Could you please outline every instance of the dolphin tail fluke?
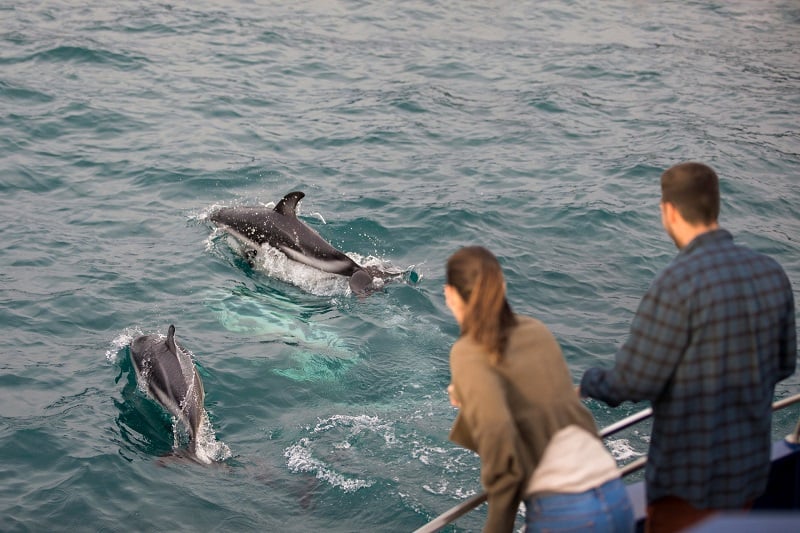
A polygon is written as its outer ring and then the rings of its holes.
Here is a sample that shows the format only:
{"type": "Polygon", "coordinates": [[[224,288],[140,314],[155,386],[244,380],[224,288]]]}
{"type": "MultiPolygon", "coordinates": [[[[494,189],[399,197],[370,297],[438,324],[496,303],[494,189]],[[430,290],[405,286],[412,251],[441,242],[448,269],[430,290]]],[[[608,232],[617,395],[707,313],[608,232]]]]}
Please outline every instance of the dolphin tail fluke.
{"type": "Polygon", "coordinates": [[[169,327],[167,337],[166,344],[169,349],[172,353],[177,353],[177,351],[174,339],[175,329],[174,325],[171,324],[169,327]]]}
{"type": "Polygon", "coordinates": [[[373,287],[373,277],[363,269],[358,269],[350,276],[349,283],[350,289],[354,294],[361,295],[367,294],[373,287]]]}

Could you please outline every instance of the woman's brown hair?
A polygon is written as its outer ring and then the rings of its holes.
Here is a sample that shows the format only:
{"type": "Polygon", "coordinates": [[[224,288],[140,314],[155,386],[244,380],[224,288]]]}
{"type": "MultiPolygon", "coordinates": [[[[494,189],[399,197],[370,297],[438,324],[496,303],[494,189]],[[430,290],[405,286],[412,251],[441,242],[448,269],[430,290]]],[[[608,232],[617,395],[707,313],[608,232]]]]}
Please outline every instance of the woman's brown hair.
{"type": "Polygon", "coordinates": [[[446,282],[455,288],[465,303],[465,311],[461,326],[462,335],[470,336],[489,351],[491,363],[498,364],[502,358],[511,328],[517,323],[506,297],[504,277],[498,260],[488,249],[478,246],[470,246],[458,250],[448,259],[446,269],[446,282]]]}

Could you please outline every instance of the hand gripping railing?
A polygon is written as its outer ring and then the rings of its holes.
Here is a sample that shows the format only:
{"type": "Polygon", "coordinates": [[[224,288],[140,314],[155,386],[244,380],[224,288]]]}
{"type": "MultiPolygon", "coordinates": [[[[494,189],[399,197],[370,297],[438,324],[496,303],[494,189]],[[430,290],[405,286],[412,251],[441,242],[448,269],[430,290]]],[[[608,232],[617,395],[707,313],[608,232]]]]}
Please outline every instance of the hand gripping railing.
{"type": "MultiPolygon", "coordinates": [[[[487,494],[482,492],[453,507],[421,527],[414,531],[414,533],[436,533],[457,519],[471,511],[487,501],[487,494]]],[[[652,416],[652,408],[647,408],[603,428],[599,433],[600,438],[605,438],[644,420],[652,416]]],[[[626,476],[644,467],[648,457],[643,456],[620,468],[620,476],[626,476]]],[[[800,393],[778,401],[772,404],[773,411],[777,411],[800,401],[800,393]]],[[[788,436],[787,439],[800,433],[800,422],[793,435],[788,436]]]]}

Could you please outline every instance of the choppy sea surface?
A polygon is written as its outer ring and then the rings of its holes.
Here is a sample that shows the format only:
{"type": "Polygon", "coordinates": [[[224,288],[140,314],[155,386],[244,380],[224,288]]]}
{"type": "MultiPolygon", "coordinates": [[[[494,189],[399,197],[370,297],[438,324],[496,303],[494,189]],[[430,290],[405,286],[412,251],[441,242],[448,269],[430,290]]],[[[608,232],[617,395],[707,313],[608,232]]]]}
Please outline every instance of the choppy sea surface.
{"type": "MultiPolygon", "coordinates": [[[[6,0],[0,6],[0,423],[0,531],[411,531],[480,490],[478,458],[446,440],[455,413],[447,400],[448,351],[458,332],[442,298],[443,263],[460,245],[483,244],[499,255],[515,311],[539,317],[556,333],[576,381],[588,366],[610,364],[643,292],[676,251],[660,227],[658,178],[663,169],[682,160],[705,160],[722,176],[722,223],[741,242],[774,256],[786,269],[800,301],[800,5],[794,1],[434,1],[166,2],[124,0],[91,2],[6,0]],[[273,253],[250,265],[207,220],[214,206],[273,203],[294,189],[306,192],[299,217],[337,247],[359,260],[413,270],[421,280],[391,283],[366,299],[351,295],[345,279],[302,268],[273,253]],[[127,345],[138,334],[164,334],[171,323],[194,357],[205,386],[208,422],[201,446],[209,465],[178,459],[171,452],[182,445],[180,428],[136,386],[127,345]]],[[[612,437],[607,444],[621,464],[647,452],[649,427],[645,424],[612,437]]],[[[646,407],[628,404],[613,409],[588,401],[601,427],[646,407]]],[[[792,407],[774,417],[774,437],[788,434],[800,412],[792,407]]],[[[480,530],[486,507],[455,522],[458,531],[480,530]]],[[[776,387],[776,399],[800,392],[797,374],[776,387]]]]}

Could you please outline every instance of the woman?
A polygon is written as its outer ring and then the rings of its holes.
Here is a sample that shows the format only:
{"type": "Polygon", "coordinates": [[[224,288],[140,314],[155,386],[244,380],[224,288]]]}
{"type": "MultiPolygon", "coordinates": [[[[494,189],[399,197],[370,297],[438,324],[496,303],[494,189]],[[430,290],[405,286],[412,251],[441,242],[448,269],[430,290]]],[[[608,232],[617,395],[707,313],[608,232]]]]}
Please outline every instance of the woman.
{"type": "Polygon", "coordinates": [[[632,511],[615,462],[599,439],[593,418],[576,393],[558,343],[546,327],[538,320],[514,314],[506,300],[503,274],[495,256],[485,248],[474,246],[461,249],[450,257],[447,263],[445,301],[462,330],[450,353],[451,383],[448,388],[451,402],[459,411],[450,434],[451,440],[477,453],[481,459],[481,481],[488,495],[489,511],[484,531],[512,531],[520,501],[525,500],[527,531],[632,531],[634,526],[632,511]]]}

